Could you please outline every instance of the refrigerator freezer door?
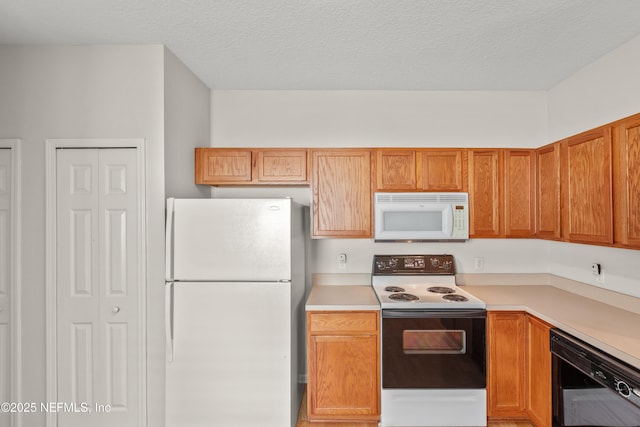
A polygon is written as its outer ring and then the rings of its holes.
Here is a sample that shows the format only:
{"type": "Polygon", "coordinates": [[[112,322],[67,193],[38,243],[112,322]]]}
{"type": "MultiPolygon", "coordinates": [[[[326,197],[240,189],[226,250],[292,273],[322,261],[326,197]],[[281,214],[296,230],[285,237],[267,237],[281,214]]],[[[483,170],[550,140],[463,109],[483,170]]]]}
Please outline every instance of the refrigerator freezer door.
{"type": "Polygon", "coordinates": [[[198,427],[225,426],[248,427],[276,427],[291,426],[293,415],[297,408],[292,408],[291,395],[291,303],[290,284],[281,282],[259,283],[234,282],[228,283],[173,283],[171,299],[172,317],[173,361],[167,364],[166,379],[166,427],[198,427]]]}
{"type": "Polygon", "coordinates": [[[291,223],[292,201],[288,199],[169,199],[168,210],[173,205],[173,212],[167,216],[171,221],[168,225],[167,241],[173,243],[173,247],[168,248],[168,280],[185,281],[268,281],[291,280],[291,223]]]}

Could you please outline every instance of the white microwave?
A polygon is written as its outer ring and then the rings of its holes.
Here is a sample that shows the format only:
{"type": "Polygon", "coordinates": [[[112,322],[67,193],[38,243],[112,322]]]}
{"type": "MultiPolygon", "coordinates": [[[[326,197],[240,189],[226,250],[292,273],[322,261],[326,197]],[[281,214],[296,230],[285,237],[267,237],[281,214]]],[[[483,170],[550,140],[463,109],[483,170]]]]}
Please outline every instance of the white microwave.
{"type": "Polygon", "coordinates": [[[463,241],[469,239],[469,214],[468,193],[433,193],[424,192],[402,193],[386,193],[377,192],[374,199],[374,217],[375,231],[374,236],[376,241],[463,241]]]}

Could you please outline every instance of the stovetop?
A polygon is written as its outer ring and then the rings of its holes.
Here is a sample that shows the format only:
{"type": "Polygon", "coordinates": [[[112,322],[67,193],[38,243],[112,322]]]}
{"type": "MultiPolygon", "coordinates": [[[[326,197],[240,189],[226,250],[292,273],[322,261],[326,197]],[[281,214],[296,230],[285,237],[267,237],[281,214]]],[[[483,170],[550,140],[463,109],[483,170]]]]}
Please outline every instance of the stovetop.
{"type": "Polygon", "coordinates": [[[455,263],[452,255],[375,255],[373,263],[372,286],[383,309],[478,309],[487,308],[485,303],[456,285],[455,276],[455,263]]]}

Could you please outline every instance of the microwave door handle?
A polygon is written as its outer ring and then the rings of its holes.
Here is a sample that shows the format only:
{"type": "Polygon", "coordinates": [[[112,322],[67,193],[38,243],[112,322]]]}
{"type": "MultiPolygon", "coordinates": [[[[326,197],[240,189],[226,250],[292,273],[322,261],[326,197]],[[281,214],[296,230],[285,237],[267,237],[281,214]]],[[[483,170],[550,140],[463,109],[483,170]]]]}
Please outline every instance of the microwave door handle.
{"type": "Polygon", "coordinates": [[[446,229],[445,231],[447,236],[451,238],[453,231],[453,206],[449,205],[446,210],[446,218],[445,225],[446,229]]]}

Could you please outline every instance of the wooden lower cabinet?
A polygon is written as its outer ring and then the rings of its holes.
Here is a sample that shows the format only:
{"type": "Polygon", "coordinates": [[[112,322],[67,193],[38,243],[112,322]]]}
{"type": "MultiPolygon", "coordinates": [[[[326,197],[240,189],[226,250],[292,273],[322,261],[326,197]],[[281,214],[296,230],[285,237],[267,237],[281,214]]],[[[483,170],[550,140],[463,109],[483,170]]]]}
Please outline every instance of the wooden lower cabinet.
{"type": "Polygon", "coordinates": [[[487,415],[491,418],[505,418],[510,417],[523,418],[527,416],[525,410],[525,314],[521,312],[500,312],[488,312],[487,319],[488,378],[487,385],[487,415]]]}
{"type": "Polygon", "coordinates": [[[307,312],[308,369],[307,408],[309,421],[377,421],[380,415],[379,344],[379,311],[334,311],[332,312],[307,312]]]}
{"type": "Polygon", "coordinates": [[[550,325],[533,316],[523,312],[503,311],[488,312],[487,333],[488,365],[487,412],[489,419],[528,418],[538,427],[551,427],[551,355],[549,345],[549,337],[550,325]]]}
{"type": "Polygon", "coordinates": [[[526,314],[526,340],[525,344],[526,354],[526,404],[527,414],[537,427],[551,427],[552,419],[552,386],[550,342],[550,325],[533,316],[526,314]]]}

